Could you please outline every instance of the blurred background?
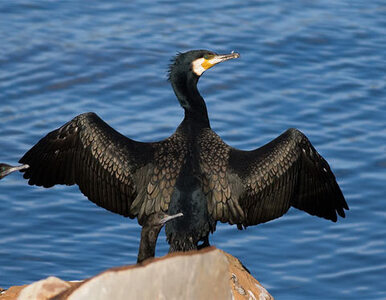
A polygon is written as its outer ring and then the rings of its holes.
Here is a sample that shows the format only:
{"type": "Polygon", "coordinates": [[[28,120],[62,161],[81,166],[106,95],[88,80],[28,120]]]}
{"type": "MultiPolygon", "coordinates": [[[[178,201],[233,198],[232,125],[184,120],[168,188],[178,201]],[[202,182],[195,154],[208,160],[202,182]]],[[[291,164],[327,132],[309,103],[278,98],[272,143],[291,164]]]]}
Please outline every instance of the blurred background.
{"type": "MultiPolygon", "coordinates": [[[[384,1],[229,1],[188,1],[164,1],[0,1],[0,162],[14,163],[43,136],[83,112],[94,111],[114,128],[133,139],[144,141],[155,141],[171,136],[184,115],[166,78],[167,65],[176,52],[204,48],[221,53],[240,52],[241,58],[217,66],[204,74],[198,87],[206,100],[212,127],[228,144],[243,149],[253,149],[268,142],[290,127],[296,127],[305,133],[317,149],[330,163],[350,207],[346,218],[333,223],[293,209],[280,219],[239,232],[235,226],[220,224],[210,243],[239,258],[276,299],[386,299],[386,253],[386,209],[386,5],[384,1]]],[[[96,206],[85,198],[75,186],[46,189],[28,186],[19,174],[13,174],[0,182],[0,286],[20,285],[52,275],[68,280],[80,279],[94,275],[109,267],[135,263],[139,244],[140,228],[136,220],[126,219],[96,206]]],[[[165,255],[168,249],[163,231],[158,239],[157,256],[165,255]]]]}

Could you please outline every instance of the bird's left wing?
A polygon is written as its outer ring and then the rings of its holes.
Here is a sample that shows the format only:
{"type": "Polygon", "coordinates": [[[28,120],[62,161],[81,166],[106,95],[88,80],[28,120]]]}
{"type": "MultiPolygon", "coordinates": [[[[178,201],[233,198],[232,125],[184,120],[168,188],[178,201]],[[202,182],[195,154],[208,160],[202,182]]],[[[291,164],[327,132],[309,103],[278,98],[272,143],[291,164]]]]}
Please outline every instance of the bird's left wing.
{"type": "Polygon", "coordinates": [[[153,144],[136,142],[122,135],[107,124],[94,113],[86,113],[76,117],[58,129],[49,133],[34,146],[20,159],[20,163],[28,164],[29,168],[24,171],[24,178],[29,179],[29,184],[48,187],[58,184],[72,185],[77,184],[82,192],[94,203],[111,211],[126,216],[135,217],[138,213],[138,209],[133,209],[131,206],[137,195],[141,192],[140,188],[146,189],[146,184],[140,181],[147,180],[149,169],[144,166],[153,159],[153,144]]]}
{"type": "Polygon", "coordinates": [[[328,164],[318,153],[304,134],[295,129],[289,129],[271,142],[253,151],[243,151],[232,148],[227,145],[216,135],[212,132],[207,132],[207,137],[201,140],[206,141],[201,146],[202,153],[201,160],[201,167],[204,173],[203,180],[204,191],[207,196],[209,212],[215,220],[246,226],[255,225],[280,217],[292,206],[317,216],[336,221],[337,213],[344,218],[344,209],[348,209],[347,204],[332,172],[328,164]]]}

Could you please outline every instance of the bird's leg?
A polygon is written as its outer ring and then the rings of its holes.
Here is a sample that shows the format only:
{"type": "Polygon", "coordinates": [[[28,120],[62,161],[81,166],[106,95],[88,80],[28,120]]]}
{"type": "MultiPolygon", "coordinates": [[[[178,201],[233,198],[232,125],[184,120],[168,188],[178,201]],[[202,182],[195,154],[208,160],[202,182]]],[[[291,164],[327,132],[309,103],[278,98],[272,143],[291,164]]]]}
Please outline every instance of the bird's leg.
{"type": "Polygon", "coordinates": [[[12,172],[19,171],[29,168],[29,165],[25,164],[25,165],[16,166],[12,166],[4,163],[0,163],[0,179],[1,179],[8,175],[12,173],[12,172]]]}

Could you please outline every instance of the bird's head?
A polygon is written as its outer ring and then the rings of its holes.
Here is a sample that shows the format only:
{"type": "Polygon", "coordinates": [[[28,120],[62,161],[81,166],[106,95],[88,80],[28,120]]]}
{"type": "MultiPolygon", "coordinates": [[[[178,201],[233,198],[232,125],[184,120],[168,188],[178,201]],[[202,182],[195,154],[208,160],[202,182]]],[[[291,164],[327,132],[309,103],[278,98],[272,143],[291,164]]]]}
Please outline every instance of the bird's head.
{"type": "Polygon", "coordinates": [[[176,55],[172,61],[169,70],[169,80],[171,83],[174,91],[182,107],[187,111],[193,112],[199,118],[204,119],[205,124],[207,121],[206,107],[204,102],[197,89],[197,84],[200,77],[206,70],[221,62],[231,59],[237,58],[241,55],[233,52],[229,54],[219,54],[206,50],[192,50],[187,52],[176,55]]]}
{"type": "Polygon", "coordinates": [[[229,54],[218,54],[214,52],[206,50],[192,50],[187,52],[177,54],[173,60],[169,70],[169,78],[171,81],[176,80],[178,76],[181,78],[183,74],[191,74],[198,79],[205,71],[217,64],[224,61],[240,57],[240,53],[232,52],[229,54]]]}
{"type": "Polygon", "coordinates": [[[10,174],[13,172],[18,171],[22,171],[29,168],[29,165],[28,165],[12,166],[4,163],[0,163],[0,179],[1,179],[10,174]]]}

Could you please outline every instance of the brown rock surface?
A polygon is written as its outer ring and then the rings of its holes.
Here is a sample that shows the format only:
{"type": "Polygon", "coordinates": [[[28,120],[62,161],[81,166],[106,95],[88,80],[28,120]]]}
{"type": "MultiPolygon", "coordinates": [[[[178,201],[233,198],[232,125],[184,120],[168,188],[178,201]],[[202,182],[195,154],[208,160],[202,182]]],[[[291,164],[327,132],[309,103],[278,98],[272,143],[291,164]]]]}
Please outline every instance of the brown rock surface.
{"type": "Polygon", "coordinates": [[[229,254],[225,252],[220,250],[227,258],[229,263],[230,286],[231,286],[233,295],[235,300],[253,299],[264,300],[272,300],[274,299],[262,285],[246,270],[238,259],[229,254]]]}
{"type": "Polygon", "coordinates": [[[22,285],[24,286],[13,286],[6,290],[0,292],[0,299],[3,300],[13,300],[17,299],[18,296],[20,292],[26,285],[22,285]]]}
{"type": "Polygon", "coordinates": [[[56,277],[51,276],[47,278],[33,283],[29,285],[22,289],[18,297],[18,300],[47,300],[70,288],[72,286],[67,282],[62,280],[56,277]]]}
{"type": "Polygon", "coordinates": [[[273,300],[272,296],[262,287],[260,283],[247,272],[238,259],[213,247],[201,250],[182,253],[173,253],[161,258],[150,259],[141,264],[110,269],[81,283],[67,283],[56,278],[50,283],[45,280],[34,283],[26,287],[12,287],[0,295],[0,300],[6,300],[15,299],[33,291],[37,296],[40,291],[39,287],[46,291],[58,288],[51,296],[53,298],[19,298],[20,299],[66,299],[73,300],[92,299],[96,300],[115,299],[193,299],[246,299],[273,300]],[[60,285],[64,290],[59,290],[60,285]]]}

